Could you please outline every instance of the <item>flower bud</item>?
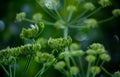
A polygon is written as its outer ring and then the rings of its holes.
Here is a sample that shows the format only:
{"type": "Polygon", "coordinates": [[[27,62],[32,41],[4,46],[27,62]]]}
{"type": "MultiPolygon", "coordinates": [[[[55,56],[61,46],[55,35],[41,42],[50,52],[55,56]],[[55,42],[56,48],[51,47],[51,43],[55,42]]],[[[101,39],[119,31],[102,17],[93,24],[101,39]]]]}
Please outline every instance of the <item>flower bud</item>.
{"type": "Polygon", "coordinates": [[[69,5],[68,7],[67,5],[67,10],[70,11],[76,11],[77,10],[75,6],[73,5],[69,5]]]}
{"type": "Polygon", "coordinates": [[[120,9],[114,9],[112,12],[112,13],[115,17],[120,16],[120,9]]]}
{"type": "Polygon", "coordinates": [[[85,52],[81,50],[78,50],[70,52],[71,56],[75,56],[80,57],[84,55],[85,53],[85,52]]]}
{"type": "Polygon", "coordinates": [[[111,5],[112,3],[108,0],[99,0],[98,2],[102,7],[106,7],[111,5]]]}
{"type": "Polygon", "coordinates": [[[57,20],[54,25],[57,29],[63,29],[65,24],[66,23],[62,20],[57,20]]]}
{"type": "Polygon", "coordinates": [[[71,41],[70,37],[67,38],[69,39],[62,38],[58,38],[52,39],[54,38],[49,38],[48,43],[48,45],[52,48],[56,48],[60,49],[65,47],[69,45],[70,45],[71,41]]]}
{"type": "Polygon", "coordinates": [[[58,0],[46,0],[45,3],[45,7],[49,8],[47,9],[55,10],[59,8],[60,6],[60,1],[58,0]]]}
{"type": "Polygon", "coordinates": [[[90,69],[90,71],[91,73],[97,75],[95,74],[99,74],[101,70],[100,71],[100,67],[96,66],[92,66],[90,69]]]}
{"type": "Polygon", "coordinates": [[[103,45],[99,43],[93,43],[93,44],[89,46],[89,48],[94,50],[101,49],[105,49],[103,45]]]}
{"type": "Polygon", "coordinates": [[[18,13],[16,16],[16,20],[19,21],[25,20],[23,19],[26,17],[26,13],[24,12],[20,12],[22,13],[18,13]]]}
{"type": "Polygon", "coordinates": [[[80,72],[79,71],[78,67],[74,66],[72,66],[71,68],[70,66],[70,71],[72,75],[76,75],[80,72]]]}
{"type": "Polygon", "coordinates": [[[111,57],[107,54],[101,54],[100,56],[101,60],[106,61],[110,61],[111,59],[111,57]]]}
{"type": "Polygon", "coordinates": [[[35,57],[35,61],[39,63],[46,63],[47,65],[51,65],[55,60],[54,56],[52,54],[46,53],[37,52],[35,57]]]}
{"type": "Polygon", "coordinates": [[[33,20],[37,22],[40,22],[42,19],[42,14],[38,13],[37,13],[33,15],[33,20]]]}
{"type": "Polygon", "coordinates": [[[76,43],[72,43],[70,46],[70,50],[77,50],[81,47],[76,43]]]}
{"type": "Polygon", "coordinates": [[[70,57],[70,52],[66,51],[65,52],[61,52],[59,55],[59,58],[62,59],[66,57],[70,57]]]}
{"type": "Polygon", "coordinates": [[[64,61],[60,61],[58,62],[54,65],[54,67],[55,69],[60,70],[64,68],[65,66],[65,62],[64,61]]]}
{"type": "Polygon", "coordinates": [[[90,63],[95,61],[96,59],[96,57],[92,55],[87,55],[85,59],[86,59],[87,62],[91,62],[90,63]]]}
{"type": "Polygon", "coordinates": [[[95,50],[89,49],[85,52],[89,55],[96,55],[97,53],[95,50]]]}
{"type": "Polygon", "coordinates": [[[120,71],[118,71],[114,73],[113,77],[120,77],[120,71]]]}
{"type": "Polygon", "coordinates": [[[22,39],[26,39],[27,38],[31,39],[35,37],[37,34],[39,30],[38,26],[36,25],[31,25],[31,28],[25,29],[27,28],[23,28],[21,33],[20,36],[22,39]]]}
{"type": "Polygon", "coordinates": [[[84,21],[85,26],[88,28],[96,28],[98,25],[97,21],[95,20],[97,19],[90,18],[92,19],[88,19],[84,21]]]}
{"type": "Polygon", "coordinates": [[[84,4],[84,8],[87,10],[91,10],[91,11],[95,9],[95,6],[92,4],[94,3],[88,2],[84,4]]]}

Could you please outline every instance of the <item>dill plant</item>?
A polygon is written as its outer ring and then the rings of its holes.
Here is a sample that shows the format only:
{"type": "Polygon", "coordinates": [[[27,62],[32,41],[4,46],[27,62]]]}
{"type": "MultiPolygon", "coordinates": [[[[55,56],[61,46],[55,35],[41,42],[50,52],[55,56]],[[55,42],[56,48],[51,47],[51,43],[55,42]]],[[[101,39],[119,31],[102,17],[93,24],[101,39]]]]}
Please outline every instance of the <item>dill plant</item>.
{"type": "Polygon", "coordinates": [[[113,16],[110,16],[112,17],[101,20],[97,20],[91,16],[98,12],[103,8],[109,7],[112,4],[110,0],[98,0],[99,7],[96,7],[92,2],[88,2],[84,0],[36,0],[36,1],[40,6],[49,16],[55,20],[55,22],[53,22],[43,19],[43,15],[41,13],[37,13],[32,16],[34,18],[30,19],[26,18],[26,13],[22,12],[17,14],[15,19],[19,22],[24,21],[32,22],[34,24],[30,25],[30,28],[23,28],[20,35],[21,39],[30,41],[30,43],[22,45],[22,46],[11,48],[9,47],[5,49],[0,50],[0,64],[3,69],[8,76],[9,77],[17,77],[16,74],[16,64],[19,58],[23,56],[27,59],[25,68],[22,77],[26,76],[28,69],[29,69],[31,60],[35,60],[37,63],[42,64],[42,68],[36,73],[34,77],[41,77],[45,71],[46,72],[52,65],[57,70],[67,77],[94,77],[98,74],[100,74],[102,70],[103,71],[111,77],[118,77],[120,76],[120,72],[119,71],[114,73],[114,74],[109,73],[103,66],[105,62],[109,62],[111,59],[110,55],[108,53],[102,44],[98,43],[93,43],[93,44],[89,46],[87,50],[81,50],[79,44],[75,43],[72,42],[72,38],[69,34],[69,29],[79,29],[84,28],[88,29],[97,28],[100,24],[111,20],[120,15],[120,9],[114,9],[112,12],[113,16]],[[46,25],[52,25],[58,29],[61,29],[63,33],[63,36],[55,38],[51,37],[47,40],[40,37],[41,33],[44,29],[46,25]],[[51,48],[50,52],[41,52],[44,48],[49,47],[51,48]],[[81,6],[82,12],[78,12],[78,10],[81,6]],[[7,70],[5,66],[8,66],[9,70],[7,70]],[[75,16],[74,13],[78,13],[75,16]]]}

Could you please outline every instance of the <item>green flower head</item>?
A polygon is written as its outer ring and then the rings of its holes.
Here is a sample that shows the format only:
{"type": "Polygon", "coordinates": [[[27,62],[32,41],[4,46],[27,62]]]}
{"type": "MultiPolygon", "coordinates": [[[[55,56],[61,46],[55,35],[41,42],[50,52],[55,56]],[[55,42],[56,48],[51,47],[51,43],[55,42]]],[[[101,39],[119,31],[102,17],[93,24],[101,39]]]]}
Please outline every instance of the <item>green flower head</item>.
{"type": "Polygon", "coordinates": [[[55,69],[60,70],[64,68],[65,66],[65,62],[64,61],[60,61],[58,62],[54,65],[54,67],[55,69]]]}
{"type": "Polygon", "coordinates": [[[72,75],[76,75],[80,72],[79,71],[78,67],[74,66],[72,66],[71,68],[70,66],[70,71],[72,75]]]}
{"type": "Polygon", "coordinates": [[[87,10],[90,10],[91,11],[95,9],[95,6],[92,4],[94,3],[88,2],[84,4],[84,8],[87,10]]]}
{"type": "Polygon", "coordinates": [[[86,19],[84,22],[85,26],[88,28],[96,28],[98,25],[97,21],[95,21],[97,20],[92,18],[90,19],[86,19]]]}
{"type": "Polygon", "coordinates": [[[120,16],[120,9],[114,9],[112,12],[112,13],[115,17],[120,16]]]}
{"type": "Polygon", "coordinates": [[[85,59],[87,60],[85,61],[92,63],[90,62],[95,62],[96,58],[95,56],[91,55],[87,55],[85,59]]]}
{"type": "Polygon", "coordinates": [[[100,67],[96,66],[92,66],[90,69],[90,71],[91,73],[97,75],[95,74],[99,74],[101,70],[100,71],[100,67]]]}
{"type": "Polygon", "coordinates": [[[106,54],[101,54],[100,56],[101,60],[106,61],[110,61],[111,59],[111,58],[108,54],[104,53],[106,54]]]}
{"type": "Polygon", "coordinates": [[[26,17],[26,13],[24,12],[20,12],[22,13],[18,13],[16,16],[16,20],[19,21],[25,20],[23,19],[26,17]]]}
{"type": "Polygon", "coordinates": [[[98,2],[102,7],[106,7],[111,5],[112,4],[110,0],[99,0],[98,2]]]}

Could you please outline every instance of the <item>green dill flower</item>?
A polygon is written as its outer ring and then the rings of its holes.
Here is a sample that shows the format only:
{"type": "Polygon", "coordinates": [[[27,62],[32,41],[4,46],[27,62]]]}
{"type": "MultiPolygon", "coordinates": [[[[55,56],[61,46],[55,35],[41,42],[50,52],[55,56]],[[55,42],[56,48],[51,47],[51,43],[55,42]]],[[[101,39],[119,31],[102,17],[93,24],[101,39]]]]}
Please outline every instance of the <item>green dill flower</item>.
{"type": "Polygon", "coordinates": [[[57,29],[62,29],[66,27],[64,26],[65,24],[66,23],[62,20],[57,20],[54,25],[57,29]]]}
{"type": "Polygon", "coordinates": [[[69,36],[68,39],[62,38],[58,38],[52,39],[54,38],[49,38],[48,43],[48,45],[52,48],[56,48],[60,49],[65,47],[69,45],[70,45],[71,41],[71,38],[69,36]]]}
{"type": "Polygon", "coordinates": [[[37,24],[33,25],[29,25],[32,27],[27,29],[25,28],[23,28],[21,33],[20,36],[22,39],[33,39],[37,37],[37,39],[44,28],[45,27],[43,23],[40,22],[40,24],[39,22],[37,26],[37,24]]]}
{"type": "Polygon", "coordinates": [[[79,71],[78,67],[74,66],[72,66],[71,68],[70,66],[70,71],[72,75],[76,75],[80,72],[79,71]]]}
{"type": "Polygon", "coordinates": [[[94,51],[98,54],[102,54],[106,53],[106,51],[103,45],[99,43],[93,43],[93,44],[89,46],[89,50],[90,49],[94,51]]]}
{"type": "Polygon", "coordinates": [[[51,54],[47,53],[37,52],[35,57],[35,61],[39,63],[46,63],[47,66],[48,64],[48,66],[52,64],[55,60],[55,57],[51,54]]]}
{"type": "Polygon", "coordinates": [[[65,63],[64,61],[60,61],[58,62],[54,65],[54,67],[55,69],[60,70],[64,68],[66,64],[65,63]]]}
{"type": "Polygon", "coordinates": [[[95,75],[100,73],[101,72],[100,67],[96,66],[92,66],[90,69],[90,71],[92,74],[96,74],[95,75]]]}
{"type": "Polygon", "coordinates": [[[100,49],[104,49],[104,46],[102,44],[98,43],[94,43],[88,47],[91,49],[95,49],[94,50],[100,49]]]}
{"type": "Polygon", "coordinates": [[[92,63],[90,62],[95,62],[96,58],[95,56],[91,55],[87,55],[85,59],[87,60],[85,61],[92,63]]]}
{"type": "Polygon", "coordinates": [[[28,44],[24,45],[20,47],[19,46],[20,54],[25,55],[33,55],[38,51],[40,51],[41,47],[41,45],[39,44],[28,44]]]}
{"type": "Polygon", "coordinates": [[[101,60],[106,61],[110,61],[111,59],[111,58],[108,54],[104,53],[106,54],[101,54],[100,57],[101,60]]]}
{"type": "Polygon", "coordinates": [[[16,20],[19,21],[25,20],[23,19],[26,17],[26,13],[24,12],[20,12],[22,13],[18,13],[16,16],[16,20]]]}
{"type": "Polygon", "coordinates": [[[68,7],[67,5],[67,9],[70,13],[70,11],[76,11],[77,10],[75,6],[73,5],[69,5],[68,7]]]}
{"type": "Polygon", "coordinates": [[[31,28],[25,29],[27,28],[23,28],[21,33],[20,36],[22,39],[30,38],[30,39],[35,37],[37,34],[39,30],[38,26],[36,25],[31,25],[31,28]]]}
{"type": "Polygon", "coordinates": [[[85,53],[85,52],[81,50],[78,50],[70,52],[71,56],[75,56],[80,57],[84,55],[85,53]]]}
{"type": "Polygon", "coordinates": [[[120,71],[118,71],[114,73],[113,77],[120,77],[120,71]]]}
{"type": "Polygon", "coordinates": [[[70,52],[66,51],[65,52],[61,52],[59,55],[59,58],[62,59],[66,57],[70,57],[70,52]]]}
{"type": "Polygon", "coordinates": [[[80,47],[81,46],[76,43],[72,43],[70,46],[70,50],[72,51],[73,50],[78,50],[80,47]]]}
{"type": "Polygon", "coordinates": [[[112,12],[112,13],[115,17],[120,16],[120,9],[114,9],[112,12]]]}
{"type": "Polygon", "coordinates": [[[40,22],[42,19],[42,14],[40,13],[35,13],[33,16],[33,20],[37,22],[40,22]]]}
{"type": "Polygon", "coordinates": [[[98,2],[102,7],[106,7],[111,5],[112,4],[110,0],[99,0],[98,2]]]}
{"type": "Polygon", "coordinates": [[[60,1],[58,0],[45,0],[44,4],[45,2],[44,6],[45,4],[45,8],[46,7],[49,9],[54,10],[58,9],[60,6],[60,1]]]}
{"type": "Polygon", "coordinates": [[[89,49],[85,52],[89,55],[96,55],[97,53],[95,50],[89,49]]]}
{"type": "Polygon", "coordinates": [[[84,8],[87,10],[90,10],[91,11],[95,9],[95,6],[92,4],[94,3],[88,2],[84,4],[84,8]]]}
{"type": "Polygon", "coordinates": [[[95,21],[97,20],[92,18],[90,19],[86,19],[84,22],[85,26],[88,28],[96,28],[98,25],[97,21],[95,21]]]}

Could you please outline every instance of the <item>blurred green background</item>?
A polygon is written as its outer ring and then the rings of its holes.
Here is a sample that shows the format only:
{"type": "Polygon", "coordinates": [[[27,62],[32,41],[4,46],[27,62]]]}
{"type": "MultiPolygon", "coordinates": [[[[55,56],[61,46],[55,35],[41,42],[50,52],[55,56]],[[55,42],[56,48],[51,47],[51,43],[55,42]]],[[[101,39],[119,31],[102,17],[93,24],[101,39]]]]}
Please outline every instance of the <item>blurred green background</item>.
{"type": "MultiPolygon", "coordinates": [[[[55,21],[53,20],[51,20],[51,18],[43,12],[42,8],[33,0],[10,0],[4,1],[6,0],[0,0],[0,49],[2,49],[8,47],[8,46],[13,47],[19,46],[25,43],[24,42],[19,36],[22,28],[23,27],[27,26],[31,23],[25,22],[16,22],[15,19],[16,14],[23,11],[27,13],[27,17],[29,18],[33,18],[31,16],[35,13],[40,12],[44,14],[44,18],[51,21],[55,21]]],[[[73,38],[74,43],[75,42],[79,42],[84,50],[88,45],[89,45],[94,42],[98,42],[102,43],[110,54],[110,55],[112,58],[111,62],[105,65],[107,66],[106,69],[107,69],[111,72],[113,72],[119,69],[120,69],[120,32],[119,28],[120,24],[120,17],[113,19],[112,21],[101,24],[98,29],[94,29],[89,31],[90,32],[85,33],[80,32],[80,30],[74,29],[70,29],[70,34],[73,38]]],[[[111,0],[113,4],[112,6],[102,9],[103,10],[99,12],[92,17],[95,17],[97,19],[103,19],[112,16],[111,11],[115,8],[120,8],[120,0],[111,0]]],[[[45,25],[45,29],[42,34],[41,37],[49,38],[50,36],[54,37],[58,37],[61,36],[61,30],[59,30],[55,28],[51,25],[45,25]]],[[[4,74],[1,68],[0,69],[0,73],[4,75],[4,74]]],[[[88,0],[88,1],[92,1],[92,0],[88,0]]],[[[93,0],[95,3],[97,2],[93,0]]],[[[35,68],[37,67],[32,67],[35,68]]],[[[50,73],[52,72],[47,72],[50,73]]],[[[2,76],[1,74],[0,77],[2,76]]],[[[59,74],[58,72],[57,74],[59,74]]]]}

